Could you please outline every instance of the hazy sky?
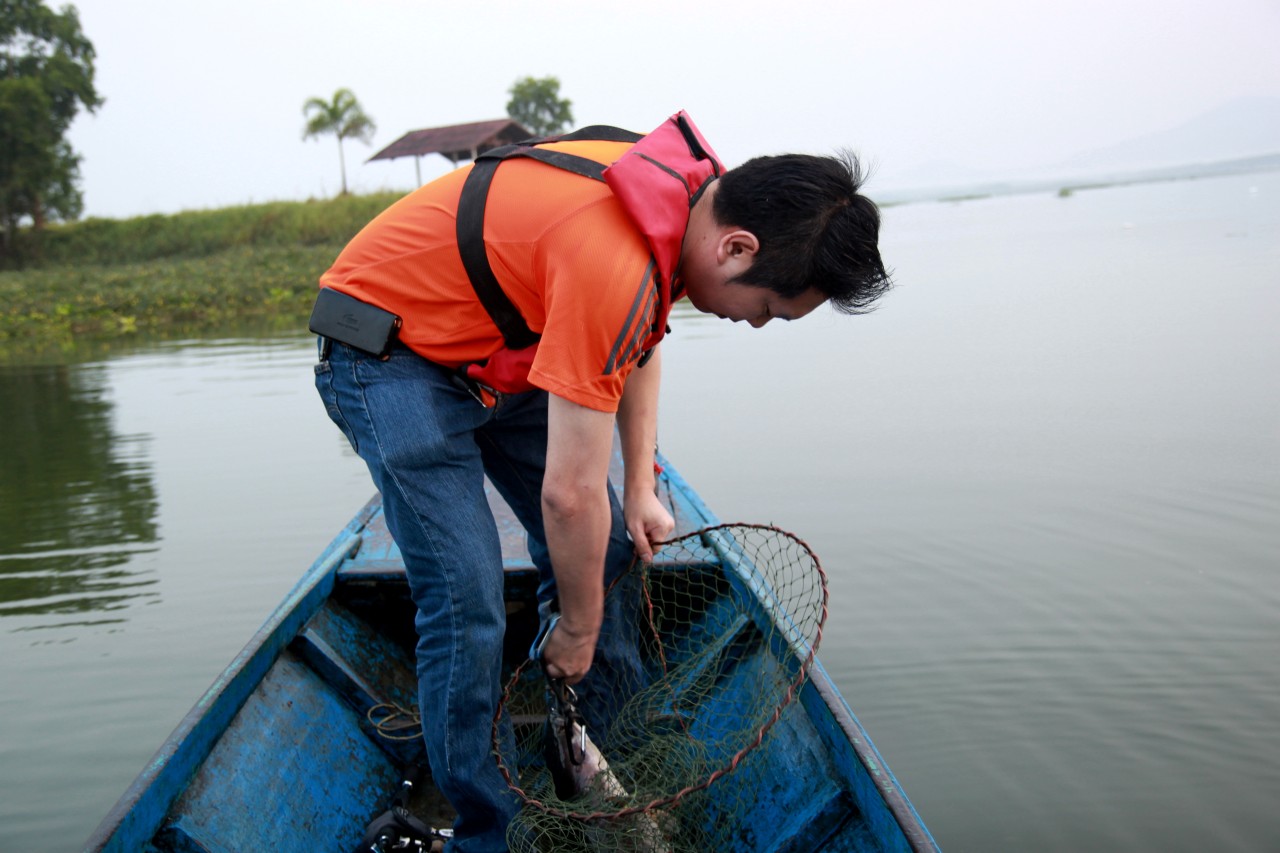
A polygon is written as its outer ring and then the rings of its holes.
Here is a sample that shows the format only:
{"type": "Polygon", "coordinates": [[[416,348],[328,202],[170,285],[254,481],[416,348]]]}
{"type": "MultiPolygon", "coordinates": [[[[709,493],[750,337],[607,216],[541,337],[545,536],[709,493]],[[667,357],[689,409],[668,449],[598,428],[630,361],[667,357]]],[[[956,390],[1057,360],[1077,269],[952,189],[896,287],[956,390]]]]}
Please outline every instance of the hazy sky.
{"type": "MultiPolygon", "coordinates": [[[[84,31],[97,48],[97,87],[106,104],[74,125],[71,142],[82,155],[87,215],[115,216],[333,195],[339,189],[338,149],[333,137],[302,141],[304,100],[350,87],[379,126],[372,145],[348,143],[346,162],[353,192],[413,187],[414,160],[363,162],[409,129],[504,117],[510,84],[521,76],[557,76],[579,124],[610,123],[646,132],[679,108],[687,109],[729,166],[756,154],[853,148],[877,165],[869,194],[939,160],[988,171],[1051,164],[1075,153],[1170,128],[1235,97],[1280,94],[1280,2],[1273,0],[888,0],[821,2],[654,0],[643,3],[384,0],[76,0],[84,31]]],[[[423,180],[449,168],[443,157],[422,159],[423,180]]]]}

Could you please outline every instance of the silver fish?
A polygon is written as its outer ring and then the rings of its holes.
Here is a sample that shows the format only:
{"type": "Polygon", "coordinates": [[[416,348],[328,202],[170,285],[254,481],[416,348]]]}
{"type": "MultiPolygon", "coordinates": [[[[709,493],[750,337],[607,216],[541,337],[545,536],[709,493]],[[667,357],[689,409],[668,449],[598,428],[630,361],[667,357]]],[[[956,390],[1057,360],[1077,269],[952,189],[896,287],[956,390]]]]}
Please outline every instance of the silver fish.
{"type": "MultiPolygon", "coordinates": [[[[558,680],[550,680],[547,723],[545,732],[544,757],[553,780],[557,797],[566,801],[574,801],[590,791],[596,800],[624,802],[630,798],[630,793],[609,767],[608,762],[587,733],[585,725],[574,704],[576,697],[571,689],[558,680]]],[[[615,819],[601,819],[588,828],[588,835],[609,843],[593,845],[598,849],[624,850],[636,853],[672,853],[669,842],[653,815],[644,812],[615,819]]]]}
{"type": "Polygon", "coordinates": [[[607,761],[587,733],[585,726],[571,709],[567,711],[553,703],[548,714],[545,756],[559,798],[566,801],[576,800],[593,787],[605,799],[627,798],[630,794],[609,768],[607,761]]]}

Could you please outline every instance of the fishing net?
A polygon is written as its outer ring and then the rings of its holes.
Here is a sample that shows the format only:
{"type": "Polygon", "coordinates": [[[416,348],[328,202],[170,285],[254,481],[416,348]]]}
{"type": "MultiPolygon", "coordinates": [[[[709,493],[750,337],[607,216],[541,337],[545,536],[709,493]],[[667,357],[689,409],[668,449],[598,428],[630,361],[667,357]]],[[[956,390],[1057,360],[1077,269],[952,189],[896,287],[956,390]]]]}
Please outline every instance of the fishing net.
{"type": "Polygon", "coordinates": [[[826,579],[817,558],[803,541],[775,527],[735,524],[702,529],[664,544],[651,564],[637,563],[606,592],[606,626],[591,673],[578,685],[557,695],[536,663],[526,661],[507,683],[494,727],[494,746],[500,768],[524,804],[507,837],[512,852],[606,851],[701,852],[738,847],[762,784],[777,784],[759,748],[798,696],[816,652],[827,611],[826,579]],[[565,734],[548,720],[561,722],[566,713],[583,725],[570,728],[568,780],[554,753],[565,734]],[[514,722],[514,744],[500,735],[503,713],[514,722]]]}

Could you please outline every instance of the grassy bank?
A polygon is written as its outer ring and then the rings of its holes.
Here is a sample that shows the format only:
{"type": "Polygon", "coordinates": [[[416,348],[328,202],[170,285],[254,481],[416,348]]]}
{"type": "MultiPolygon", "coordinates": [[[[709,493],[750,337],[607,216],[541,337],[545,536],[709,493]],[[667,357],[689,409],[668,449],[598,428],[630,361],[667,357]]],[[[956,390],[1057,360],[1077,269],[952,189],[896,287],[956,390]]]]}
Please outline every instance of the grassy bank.
{"type": "Polygon", "coordinates": [[[82,341],[145,335],[197,334],[205,329],[225,329],[242,320],[258,326],[269,320],[284,328],[304,325],[319,277],[350,238],[373,216],[399,198],[395,193],[321,201],[276,203],[119,220],[94,219],[49,228],[37,248],[31,234],[22,234],[16,254],[22,268],[0,270],[0,360],[13,360],[16,354],[52,350],[64,351],[82,341]]]}

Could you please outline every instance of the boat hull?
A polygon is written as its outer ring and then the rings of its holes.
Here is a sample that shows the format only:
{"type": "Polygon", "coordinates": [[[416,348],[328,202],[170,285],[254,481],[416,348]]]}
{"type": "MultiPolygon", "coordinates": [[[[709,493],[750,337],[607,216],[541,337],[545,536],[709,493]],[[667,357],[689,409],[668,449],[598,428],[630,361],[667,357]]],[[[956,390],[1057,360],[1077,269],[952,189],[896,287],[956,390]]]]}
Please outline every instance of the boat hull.
{"type": "MultiPolygon", "coordinates": [[[[386,528],[379,499],[373,498],[334,539],[255,636],[193,708],[93,834],[86,851],[342,851],[355,849],[370,822],[388,807],[407,766],[425,761],[420,738],[388,739],[370,721],[369,709],[382,705],[409,708],[415,704],[413,609],[399,553],[386,528]]],[[[938,849],[919,816],[819,662],[798,697],[773,728],[748,765],[716,782],[708,796],[750,797],[750,813],[733,832],[741,851],[926,851],[938,849]]],[[[537,627],[536,600],[537,575],[525,549],[523,532],[500,498],[490,494],[503,543],[508,611],[507,660],[518,663],[537,627]]],[[[676,516],[677,534],[717,523],[714,515],[669,464],[660,480],[660,495],[676,516]]],[[[426,819],[448,820],[448,805],[426,785],[426,819]]]]}

